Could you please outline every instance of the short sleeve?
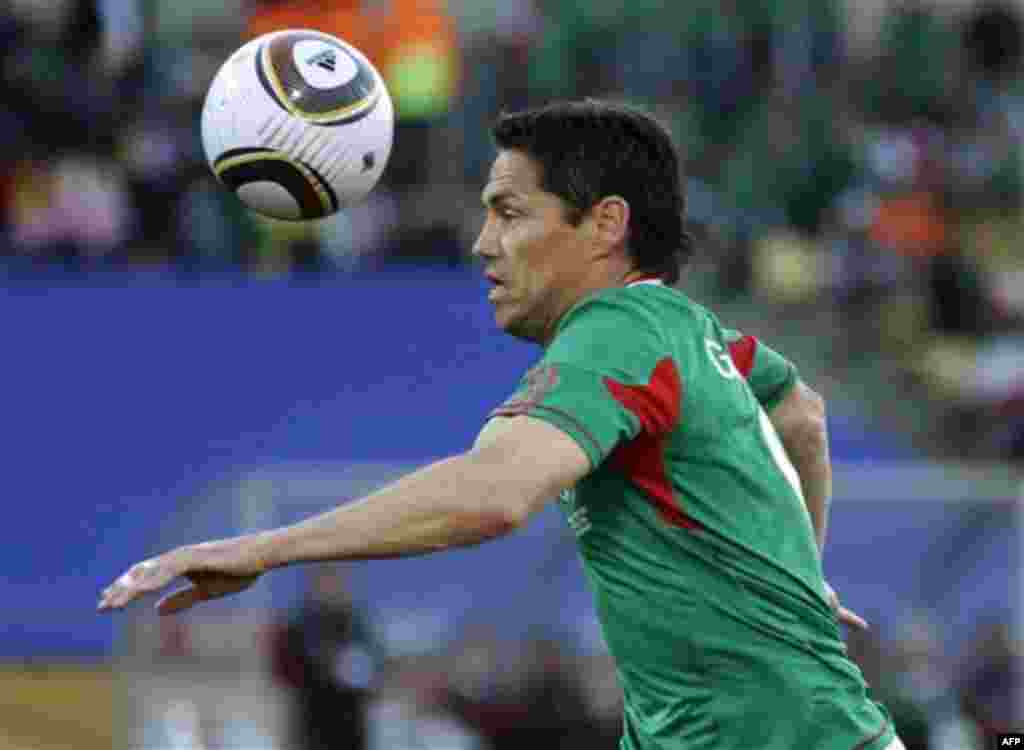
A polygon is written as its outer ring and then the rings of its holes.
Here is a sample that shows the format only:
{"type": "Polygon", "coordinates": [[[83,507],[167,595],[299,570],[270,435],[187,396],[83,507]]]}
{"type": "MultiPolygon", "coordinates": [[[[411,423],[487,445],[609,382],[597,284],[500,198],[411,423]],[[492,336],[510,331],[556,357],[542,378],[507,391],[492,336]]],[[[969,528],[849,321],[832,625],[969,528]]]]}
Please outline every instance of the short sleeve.
{"type": "Polygon", "coordinates": [[[555,338],[539,363],[526,373],[513,396],[493,412],[491,416],[512,416],[525,414],[548,422],[573,438],[587,454],[593,469],[597,468],[620,443],[631,440],[644,431],[653,437],[666,436],[679,421],[682,386],[677,366],[670,356],[653,317],[642,308],[612,299],[598,298],[581,304],[568,313],[555,338]]]}
{"type": "Polygon", "coordinates": [[[732,330],[725,330],[725,337],[734,364],[747,381],[755,396],[765,411],[769,411],[781,401],[796,382],[798,374],[795,366],[780,354],[764,344],[755,337],[732,330]]]}

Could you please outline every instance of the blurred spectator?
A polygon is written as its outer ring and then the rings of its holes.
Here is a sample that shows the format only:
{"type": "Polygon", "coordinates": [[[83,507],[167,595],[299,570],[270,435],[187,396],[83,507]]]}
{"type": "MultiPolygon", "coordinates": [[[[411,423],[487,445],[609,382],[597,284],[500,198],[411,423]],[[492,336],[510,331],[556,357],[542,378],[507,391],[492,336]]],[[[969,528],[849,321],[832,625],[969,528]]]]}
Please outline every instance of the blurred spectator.
{"type": "Polygon", "coordinates": [[[1019,69],[1022,52],[1022,36],[1024,32],[1018,10],[1015,6],[998,0],[988,0],[973,6],[963,19],[961,34],[969,65],[973,72],[988,77],[998,78],[1014,73],[1019,69]]]}
{"type": "Polygon", "coordinates": [[[920,730],[924,735],[939,721],[955,714],[957,710],[954,691],[955,669],[951,659],[946,654],[943,636],[937,624],[929,617],[916,613],[905,625],[889,647],[888,667],[892,672],[891,676],[893,691],[898,697],[919,707],[921,715],[920,730]]]}
{"type": "Polygon", "coordinates": [[[866,109],[888,122],[905,122],[914,118],[938,116],[947,109],[951,69],[950,62],[956,58],[956,39],[946,21],[937,10],[922,0],[903,0],[891,4],[882,23],[875,74],[868,79],[866,109]]]}
{"type": "Polygon", "coordinates": [[[1019,73],[1024,45],[1024,28],[1018,7],[999,0],[987,0],[973,6],[964,13],[960,21],[960,38],[965,58],[966,70],[978,101],[979,108],[985,113],[1000,106],[999,99],[1005,92],[1008,84],[1011,89],[1015,76],[1019,73]]]}
{"type": "Polygon", "coordinates": [[[715,145],[732,143],[749,117],[753,115],[759,104],[758,95],[766,82],[766,60],[756,58],[752,24],[742,11],[747,5],[730,0],[724,3],[702,2],[692,6],[688,23],[684,28],[683,42],[686,50],[687,102],[702,141],[715,145]]]}
{"type": "Polygon", "coordinates": [[[462,50],[462,81],[454,107],[451,128],[446,128],[445,137],[453,142],[450,152],[455,163],[461,162],[461,178],[469,189],[476,191],[485,181],[494,150],[486,124],[492,122],[500,111],[521,109],[530,103],[531,98],[550,93],[531,78],[537,67],[531,65],[531,58],[541,54],[561,54],[559,30],[546,25],[535,0],[468,0],[451,6],[456,15],[462,50]]]}
{"type": "Polygon", "coordinates": [[[395,660],[382,680],[378,693],[369,710],[369,750],[479,750],[492,750],[487,740],[449,708],[447,664],[435,656],[420,656],[395,660]]]}
{"type": "Polygon", "coordinates": [[[973,261],[959,252],[950,252],[936,256],[927,271],[928,298],[930,309],[930,326],[933,331],[944,335],[971,336],[983,336],[991,330],[990,297],[979,269],[973,261]]]}
{"type": "Polygon", "coordinates": [[[967,661],[962,671],[960,683],[960,697],[964,712],[986,738],[990,738],[998,732],[1019,731],[1021,715],[1019,702],[1024,672],[1019,642],[1015,642],[1008,623],[1000,621],[989,621],[981,624],[968,652],[967,661]]]}
{"type": "Polygon", "coordinates": [[[193,181],[181,197],[176,224],[175,234],[180,237],[180,267],[185,273],[198,275],[235,270],[254,266],[261,247],[266,240],[255,221],[239,200],[223,189],[211,173],[193,181]]]}
{"type": "Polygon", "coordinates": [[[129,67],[137,63],[144,51],[146,17],[139,0],[98,0],[97,6],[101,20],[100,29],[102,34],[98,55],[98,66],[101,72],[110,78],[118,79],[125,74],[129,67]]]}
{"type": "Polygon", "coordinates": [[[932,750],[929,741],[929,725],[925,711],[914,692],[903,689],[902,666],[892,659],[894,655],[889,647],[874,630],[859,631],[852,628],[847,635],[848,654],[861,670],[874,699],[884,703],[892,716],[896,728],[907,750],[932,750]]]}
{"type": "Polygon", "coordinates": [[[516,660],[507,666],[511,671],[513,700],[522,708],[519,720],[495,737],[493,743],[495,750],[511,750],[524,747],[584,747],[590,736],[588,725],[588,711],[569,659],[562,643],[549,637],[535,636],[526,639],[521,645],[516,660]]]}
{"type": "MultiPolygon", "coordinates": [[[[885,647],[881,636],[876,628],[862,629],[850,629],[846,635],[846,644],[849,657],[860,669],[868,686],[874,691],[881,684],[885,671],[885,647]]],[[[875,622],[878,618],[868,614],[869,622],[875,622]]]]}
{"type": "Polygon", "coordinates": [[[367,747],[367,706],[370,688],[376,676],[377,656],[366,626],[350,600],[342,572],[335,566],[318,566],[311,569],[305,598],[297,609],[283,624],[275,645],[272,662],[275,676],[290,689],[294,698],[294,727],[295,747],[307,750],[363,749],[367,747]]]}
{"type": "Polygon", "coordinates": [[[944,136],[936,127],[923,121],[919,121],[910,127],[884,128],[879,130],[870,145],[869,159],[876,181],[879,198],[870,231],[871,241],[911,262],[910,275],[914,276],[913,259],[930,258],[945,251],[949,242],[950,228],[944,192],[945,185],[944,136]]]}
{"type": "Polygon", "coordinates": [[[5,27],[11,44],[4,47],[0,64],[0,89],[3,93],[5,105],[14,115],[34,142],[52,148],[70,148],[109,145],[117,103],[102,67],[102,20],[96,0],[63,0],[59,2],[44,2],[40,0],[22,0],[11,4],[5,27]]]}
{"type": "Polygon", "coordinates": [[[968,650],[961,664],[956,664],[946,656],[943,638],[936,625],[918,614],[909,620],[897,637],[885,641],[874,631],[850,632],[847,637],[850,656],[862,669],[875,697],[889,708],[907,750],[985,750],[989,745],[984,738],[996,731],[1014,726],[1014,696],[1020,680],[1020,655],[1013,652],[1006,623],[990,623],[980,629],[975,643],[968,650]]]}
{"type": "Polygon", "coordinates": [[[506,733],[512,731],[525,716],[525,708],[512,694],[509,682],[510,649],[496,638],[491,627],[478,627],[473,629],[456,644],[447,658],[449,665],[446,701],[453,713],[487,741],[488,747],[494,748],[506,733]]]}
{"type": "Polygon", "coordinates": [[[580,665],[577,678],[583,697],[586,709],[587,722],[581,734],[586,736],[586,741],[581,740],[579,746],[599,750],[617,750],[622,729],[623,694],[618,679],[617,669],[610,654],[598,653],[585,658],[580,665]]]}
{"type": "Polygon", "coordinates": [[[593,96],[611,89],[614,65],[607,52],[614,48],[617,39],[614,28],[608,26],[609,16],[601,12],[599,4],[586,4],[555,0],[537,0],[540,24],[535,41],[530,50],[530,91],[535,101],[574,96],[593,96]]]}
{"type": "Polygon", "coordinates": [[[73,269],[99,268],[123,254],[133,221],[128,192],[122,175],[113,163],[99,155],[91,155],[81,152],[65,156],[56,161],[24,160],[15,172],[13,199],[7,216],[10,250],[16,259],[34,262],[59,262],[73,269]]]}
{"type": "Polygon", "coordinates": [[[828,90],[840,75],[846,56],[846,45],[843,32],[845,22],[843,8],[833,0],[789,0],[788,2],[770,3],[766,6],[772,10],[771,29],[773,56],[773,67],[778,82],[789,97],[814,96],[821,90],[828,90]]]}
{"type": "Polygon", "coordinates": [[[189,179],[189,169],[193,166],[187,144],[191,131],[180,128],[169,118],[150,115],[137,118],[120,131],[120,155],[124,163],[137,217],[133,242],[133,254],[136,260],[153,263],[166,263],[177,255],[181,246],[175,219],[180,209],[180,201],[189,179]]]}
{"type": "Polygon", "coordinates": [[[839,194],[832,208],[831,221],[824,238],[831,262],[829,282],[843,323],[843,334],[840,338],[841,349],[833,352],[834,356],[845,362],[852,358],[863,356],[877,347],[879,310],[891,287],[899,278],[899,268],[893,268],[897,260],[871,240],[870,233],[878,203],[877,195],[865,186],[856,185],[839,194]]]}
{"type": "Polygon", "coordinates": [[[488,741],[488,747],[498,750],[526,747],[585,747],[590,748],[617,747],[621,726],[620,704],[606,698],[609,689],[617,696],[616,675],[596,670],[581,674],[577,661],[569,657],[564,642],[545,636],[534,636],[517,643],[502,643],[486,628],[471,633],[460,642],[448,658],[451,665],[447,701],[452,711],[488,741]],[[584,681],[588,674],[596,680],[590,686],[584,681]],[[611,739],[613,733],[615,740],[610,746],[600,744],[611,739]],[[616,712],[613,719],[608,712],[616,712]]]}
{"type": "MultiPolygon", "coordinates": [[[[777,235],[797,236],[807,243],[818,237],[827,221],[829,211],[836,198],[853,180],[855,167],[851,147],[842,128],[842,113],[824,93],[818,105],[797,110],[788,106],[782,93],[773,93],[762,100],[755,115],[742,129],[734,149],[722,162],[717,182],[720,194],[736,213],[725,222],[726,230],[752,265],[757,263],[756,249],[777,235]]],[[[821,287],[822,281],[816,276],[806,287],[821,287]]],[[[736,281],[742,283],[743,275],[736,275],[736,281]]]]}

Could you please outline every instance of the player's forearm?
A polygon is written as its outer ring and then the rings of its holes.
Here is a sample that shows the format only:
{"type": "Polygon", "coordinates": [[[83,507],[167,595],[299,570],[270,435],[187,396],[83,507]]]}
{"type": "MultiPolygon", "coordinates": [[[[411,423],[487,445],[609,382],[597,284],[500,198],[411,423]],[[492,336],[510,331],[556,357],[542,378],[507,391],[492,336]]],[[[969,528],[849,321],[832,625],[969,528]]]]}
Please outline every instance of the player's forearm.
{"type": "Polygon", "coordinates": [[[526,518],[522,509],[530,506],[531,494],[540,491],[470,452],[429,465],[370,495],[299,523],[260,535],[268,567],[277,567],[300,562],[384,558],[418,555],[453,547],[474,545],[509,533],[526,518]]]}
{"type": "Polygon", "coordinates": [[[769,416],[800,479],[805,502],[812,522],[819,551],[823,551],[827,533],[829,508],[832,489],[832,478],[828,442],[825,400],[802,381],[798,381],[781,402],[770,412],[769,416]]]}
{"type": "Polygon", "coordinates": [[[812,420],[804,427],[791,433],[788,438],[783,438],[783,444],[800,478],[805,502],[813,525],[819,552],[823,552],[827,534],[829,509],[832,490],[832,477],[828,449],[827,431],[822,417],[821,421],[812,420]]]}

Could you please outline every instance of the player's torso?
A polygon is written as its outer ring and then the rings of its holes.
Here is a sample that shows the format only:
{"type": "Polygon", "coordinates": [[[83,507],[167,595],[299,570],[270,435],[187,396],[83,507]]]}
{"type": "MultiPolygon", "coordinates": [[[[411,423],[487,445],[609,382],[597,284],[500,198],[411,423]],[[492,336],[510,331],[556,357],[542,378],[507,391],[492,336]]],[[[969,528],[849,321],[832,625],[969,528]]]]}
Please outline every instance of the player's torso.
{"type": "MultiPolygon", "coordinates": [[[[608,645],[616,660],[626,699],[624,747],[669,749],[756,746],[771,748],[818,746],[799,727],[828,726],[834,747],[861,747],[883,718],[864,696],[863,676],[848,659],[827,601],[811,523],[793,470],[747,380],[734,364],[725,332],[713,315],[683,294],[663,287],[643,285],[600,292],[568,311],[540,363],[523,377],[518,390],[493,415],[529,415],[549,421],[573,437],[596,469],[558,499],[568,525],[574,532],[608,645]],[[770,742],[740,737],[770,726],[776,730],[770,742]],[[785,715],[810,717],[804,724],[778,720],[785,715]]],[[[752,356],[743,367],[766,402],[775,402],[792,378],[792,368],[776,355],[756,361],[752,356]]]]}
{"type": "MultiPolygon", "coordinates": [[[[819,593],[820,570],[811,521],[801,494],[798,477],[763,409],[734,363],[721,325],[709,311],[673,289],[657,287],[622,290],[650,308],[663,327],[667,352],[678,375],[680,398],[679,417],[668,436],[654,440],[643,433],[617,447],[603,464],[575,489],[576,505],[587,505],[592,524],[607,525],[608,535],[624,544],[630,542],[624,529],[638,532],[645,543],[659,541],[671,549],[697,539],[698,549],[735,550],[738,558],[747,555],[779,568],[819,593]],[[641,521],[638,529],[619,523],[629,514],[641,521]]],[[[650,378],[652,389],[667,387],[659,384],[660,363],[650,378]]],[[[596,553],[584,536],[580,536],[581,550],[596,553]]]]}
{"type": "MultiPolygon", "coordinates": [[[[688,680],[701,680],[701,654],[713,648],[716,620],[741,617],[801,647],[815,640],[838,646],[837,633],[824,594],[812,527],[793,471],[764,412],[732,360],[720,325],[713,315],[678,291],[659,287],[622,291],[649,308],[664,327],[667,352],[679,374],[681,405],[678,423],[668,436],[654,441],[642,434],[617,448],[599,468],[560,498],[560,505],[574,533],[609,645],[634,695],[670,693],[688,680]]],[[[658,375],[651,376],[652,387],[658,387],[658,375]]]]}

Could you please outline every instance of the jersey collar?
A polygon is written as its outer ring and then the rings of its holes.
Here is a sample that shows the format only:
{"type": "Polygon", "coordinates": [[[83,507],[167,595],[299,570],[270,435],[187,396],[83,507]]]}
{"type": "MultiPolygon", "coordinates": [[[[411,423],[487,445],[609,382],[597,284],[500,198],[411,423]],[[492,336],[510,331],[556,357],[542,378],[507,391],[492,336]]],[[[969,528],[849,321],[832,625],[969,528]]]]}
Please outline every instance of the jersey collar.
{"type": "Polygon", "coordinates": [[[664,286],[664,281],[660,278],[656,276],[644,276],[625,284],[626,289],[627,288],[643,284],[664,286]]]}

